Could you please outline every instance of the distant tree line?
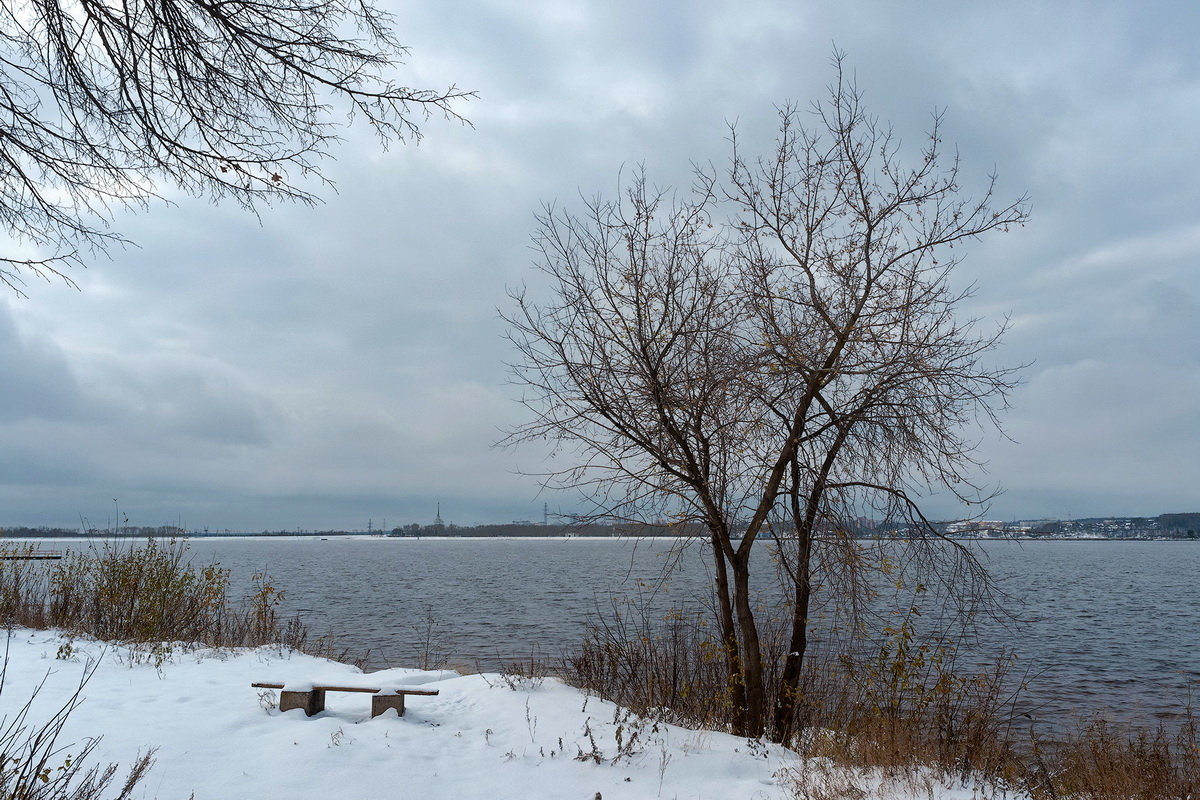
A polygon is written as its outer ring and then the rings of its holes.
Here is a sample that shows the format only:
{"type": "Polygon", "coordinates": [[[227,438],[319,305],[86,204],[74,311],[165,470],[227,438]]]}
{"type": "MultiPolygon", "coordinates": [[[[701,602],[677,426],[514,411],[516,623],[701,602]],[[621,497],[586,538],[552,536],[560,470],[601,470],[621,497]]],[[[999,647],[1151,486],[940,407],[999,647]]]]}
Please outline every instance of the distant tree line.
{"type": "Polygon", "coordinates": [[[1165,530],[1182,531],[1195,535],[1200,531],[1200,512],[1196,513],[1175,513],[1158,515],[1157,521],[1160,528],[1165,530]]]}
{"type": "MultiPolygon", "coordinates": [[[[394,528],[386,534],[395,537],[455,537],[478,538],[517,537],[651,537],[666,538],[694,536],[699,532],[696,524],[672,523],[651,524],[646,523],[603,524],[595,523],[560,523],[542,524],[522,521],[505,524],[486,524],[474,526],[412,523],[394,528]]],[[[1051,521],[1031,529],[1030,534],[1044,536],[1077,535],[1083,533],[1118,538],[1161,538],[1200,539],[1200,512],[1162,514],[1155,517],[1114,517],[1051,521]]],[[[364,532],[336,529],[320,530],[264,530],[257,532],[222,530],[190,531],[175,525],[145,526],[122,525],[118,528],[97,528],[85,524],[77,528],[14,526],[0,527],[0,538],[125,537],[129,538],[209,537],[258,535],[278,537],[360,535],[364,532]]],[[[905,537],[905,526],[901,523],[861,519],[854,523],[846,523],[844,532],[853,538],[905,537]]]]}
{"type": "Polygon", "coordinates": [[[1200,513],[1171,513],[1150,517],[1124,517],[1088,518],[1048,522],[1033,529],[1031,534],[1047,536],[1082,534],[1102,536],[1108,538],[1159,538],[1196,539],[1200,534],[1200,513]]]}
{"type": "Polygon", "coordinates": [[[176,526],[132,526],[124,525],[117,528],[98,528],[84,525],[78,528],[66,528],[42,526],[32,527],[17,526],[0,528],[0,536],[8,538],[54,538],[73,537],[114,536],[136,538],[154,537],[167,538],[188,535],[183,528],[176,526]]]}
{"type": "MultiPolygon", "coordinates": [[[[453,537],[557,537],[570,536],[593,537],[654,537],[663,538],[692,537],[702,533],[703,527],[698,523],[655,523],[634,522],[607,524],[593,522],[541,524],[521,521],[505,524],[487,524],[475,526],[441,525],[436,524],[424,525],[413,523],[391,529],[390,536],[453,537]]],[[[880,523],[869,520],[846,524],[846,532],[857,539],[896,533],[904,529],[900,523],[880,523]]],[[[733,525],[735,535],[745,534],[746,522],[733,525]]]]}
{"type": "Polygon", "coordinates": [[[693,526],[664,524],[658,525],[636,523],[612,525],[591,523],[581,524],[540,524],[529,522],[518,522],[507,524],[489,524],[474,526],[410,524],[392,529],[390,535],[400,537],[464,537],[483,538],[506,537],[554,537],[575,536],[598,537],[676,537],[696,535],[693,526]]]}

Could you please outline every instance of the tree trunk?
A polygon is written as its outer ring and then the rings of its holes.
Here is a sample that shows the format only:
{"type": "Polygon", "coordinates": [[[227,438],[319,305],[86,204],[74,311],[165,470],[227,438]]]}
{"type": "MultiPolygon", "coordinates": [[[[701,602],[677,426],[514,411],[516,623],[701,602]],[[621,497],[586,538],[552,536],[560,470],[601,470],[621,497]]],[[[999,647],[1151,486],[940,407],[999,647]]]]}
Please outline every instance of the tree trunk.
{"type": "Polygon", "coordinates": [[[742,681],[744,685],[746,713],[744,731],[737,735],[753,738],[763,736],[765,725],[765,711],[764,682],[760,643],[750,598],[748,559],[738,558],[732,560],[734,583],[734,604],[742,648],[742,681]]]}
{"type": "Polygon", "coordinates": [[[722,653],[725,660],[726,678],[733,712],[731,721],[733,734],[745,736],[747,703],[742,671],[739,645],[730,596],[728,573],[725,555],[715,537],[711,543],[715,564],[717,599],[722,653]]]}
{"type": "Polygon", "coordinates": [[[808,617],[811,598],[811,555],[812,533],[810,525],[802,525],[797,528],[798,548],[794,580],[794,601],[791,636],[778,689],[774,712],[772,740],[786,745],[794,733],[796,710],[800,700],[799,684],[807,648],[808,617]]]}

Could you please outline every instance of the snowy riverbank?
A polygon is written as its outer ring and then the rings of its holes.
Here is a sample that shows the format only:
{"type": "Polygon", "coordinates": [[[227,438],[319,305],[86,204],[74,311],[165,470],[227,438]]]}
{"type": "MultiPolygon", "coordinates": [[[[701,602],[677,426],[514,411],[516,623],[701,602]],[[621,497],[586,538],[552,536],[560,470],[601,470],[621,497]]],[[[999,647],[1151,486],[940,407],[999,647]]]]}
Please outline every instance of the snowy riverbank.
{"type": "MultiPolygon", "coordinates": [[[[99,661],[83,692],[84,702],[70,715],[59,746],[103,736],[90,762],[130,765],[139,753],[155,747],[155,765],[134,796],[207,800],[327,798],[518,799],[726,798],[740,800],[796,797],[789,774],[805,767],[792,752],[723,734],[647,722],[557,681],[394,669],[363,677],[356,667],[271,648],[222,652],[210,650],[149,654],[114,645],[65,638],[55,632],[16,629],[10,634],[0,713],[10,719],[40,685],[29,719],[34,724],[49,717],[73,694],[89,664],[99,661]],[[441,694],[409,698],[407,715],[399,719],[392,711],[372,720],[368,695],[329,693],[326,711],[308,719],[299,710],[281,714],[272,704],[275,693],[249,687],[252,681],[419,684],[441,694]]],[[[933,797],[960,800],[977,796],[964,789],[935,789],[933,797]]]]}

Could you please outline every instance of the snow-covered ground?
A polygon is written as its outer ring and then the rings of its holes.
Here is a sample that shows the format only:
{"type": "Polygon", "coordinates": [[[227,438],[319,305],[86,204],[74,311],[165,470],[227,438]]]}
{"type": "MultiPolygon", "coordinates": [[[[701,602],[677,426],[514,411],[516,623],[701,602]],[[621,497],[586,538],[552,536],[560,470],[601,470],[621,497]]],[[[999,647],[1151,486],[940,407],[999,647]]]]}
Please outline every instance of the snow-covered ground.
{"type": "MultiPolygon", "coordinates": [[[[11,717],[41,683],[30,717],[33,722],[50,717],[76,689],[89,663],[100,662],[83,690],[84,701],[71,715],[59,745],[102,736],[92,761],[130,765],[139,752],[156,747],[155,764],[140,788],[140,797],[224,800],[413,798],[421,800],[526,799],[719,798],[742,800],[796,797],[790,774],[804,766],[791,752],[725,734],[651,723],[555,680],[393,669],[364,676],[355,667],[273,648],[234,651],[147,652],[85,640],[70,641],[56,632],[15,629],[9,634],[7,667],[0,699],[0,714],[11,717]],[[369,694],[328,693],[326,711],[310,718],[300,711],[278,712],[272,691],[250,688],[256,682],[406,685],[440,690],[439,696],[410,696],[404,718],[390,712],[371,720],[369,694]]],[[[973,792],[940,788],[920,797],[971,798],[973,792]]]]}

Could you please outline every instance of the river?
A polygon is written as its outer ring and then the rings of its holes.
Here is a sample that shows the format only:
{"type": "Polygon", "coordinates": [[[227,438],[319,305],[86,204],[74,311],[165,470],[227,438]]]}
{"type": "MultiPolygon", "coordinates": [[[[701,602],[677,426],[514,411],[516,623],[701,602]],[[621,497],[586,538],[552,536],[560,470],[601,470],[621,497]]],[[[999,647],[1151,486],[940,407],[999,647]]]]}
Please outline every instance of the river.
{"type": "MultiPolygon", "coordinates": [[[[320,538],[199,538],[189,541],[196,560],[216,560],[232,571],[234,587],[244,587],[255,570],[265,570],[285,593],[282,610],[301,614],[313,632],[335,631],[339,644],[355,653],[369,651],[368,666],[413,665],[428,655],[462,667],[493,669],[506,660],[528,658],[532,652],[554,659],[578,643],[586,623],[618,602],[650,594],[668,563],[677,562],[668,582],[654,593],[653,608],[695,607],[708,586],[707,560],[697,544],[678,554],[663,540],[330,537],[320,538]]],[[[981,624],[977,638],[962,645],[969,659],[980,663],[1007,649],[1017,653],[1019,670],[1033,675],[1028,699],[1040,717],[1060,719],[1099,711],[1139,723],[1177,717],[1200,682],[1200,542],[1074,541],[978,542],[979,553],[1009,598],[1015,622],[981,624]]]]}

